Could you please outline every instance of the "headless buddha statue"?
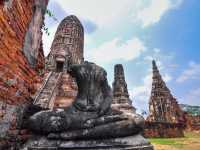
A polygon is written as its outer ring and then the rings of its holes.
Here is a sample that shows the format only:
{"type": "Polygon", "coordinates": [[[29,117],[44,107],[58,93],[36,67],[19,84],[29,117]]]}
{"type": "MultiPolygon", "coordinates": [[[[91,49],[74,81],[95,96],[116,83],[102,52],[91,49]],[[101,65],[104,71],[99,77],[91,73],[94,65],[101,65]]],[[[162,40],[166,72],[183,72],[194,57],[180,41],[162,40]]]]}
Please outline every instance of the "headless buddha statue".
{"type": "Polygon", "coordinates": [[[43,111],[37,113],[30,117],[29,122],[29,126],[32,131],[36,133],[47,135],[51,139],[55,139],[57,138],[66,140],[83,139],[92,139],[109,138],[122,137],[137,134],[141,132],[143,128],[144,120],[140,115],[134,114],[128,114],[115,110],[111,110],[112,95],[112,91],[107,81],[107,75],[105,70],[99,66],[93,63],[87,62],[82,63],[84,64],[76,65],[72,65],[69,70],[69,73],[76,79],[78,87],[78,94],[75,100],[71,106],[67,108],[63,109],[43,111]]]}

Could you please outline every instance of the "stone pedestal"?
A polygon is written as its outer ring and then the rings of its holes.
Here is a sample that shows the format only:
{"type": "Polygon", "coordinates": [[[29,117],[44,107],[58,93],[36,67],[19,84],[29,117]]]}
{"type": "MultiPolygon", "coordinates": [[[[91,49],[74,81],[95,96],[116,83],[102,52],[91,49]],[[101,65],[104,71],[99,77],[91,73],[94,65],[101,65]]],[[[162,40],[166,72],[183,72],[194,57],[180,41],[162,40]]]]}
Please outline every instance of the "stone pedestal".
{"type": "Polygon", "coordinates": [[[131,136],[127,137],[110,139],[93,140],[75,141],[68,141],[54,140],[50,140],[45,137],[36,137],[32,139],[29,140],[22,150],[153,150],[153,146],[145,139],[140,135],[134,135],[136,136],[131,136]]]}

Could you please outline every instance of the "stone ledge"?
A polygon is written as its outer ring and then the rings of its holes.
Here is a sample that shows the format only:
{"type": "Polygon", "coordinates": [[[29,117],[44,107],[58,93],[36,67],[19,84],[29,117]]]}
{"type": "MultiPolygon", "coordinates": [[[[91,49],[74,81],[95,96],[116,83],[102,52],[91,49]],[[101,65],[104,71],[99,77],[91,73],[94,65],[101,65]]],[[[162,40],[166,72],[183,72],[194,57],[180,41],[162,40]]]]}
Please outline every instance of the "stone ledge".
{"type": "Polygon", "coordinates": [[[58,150],[58,148],[56,147],[29,147],[28,150],[58,150]]]}
{"type": "Polygon", "coordinates": [[[99,147],[83,148],[75,148],[77,147],[71,148],[67,148],[51,147],[31,147],[27,149],[30,150],[95,150],[93,149],[98,150],[153,150],[153,146],[149,145],[151,146],[144,146],[128,147],[129,148],[121,147],[99,147]]]}
{"type": "Polygon", "coordinates": [[[123,137],[119,138],[107,139],[89,140],[75,141],[52,140],[50,140],[45,137],[39,137],[32,139],[31,139],[25,144],[23,149],[21,150],[153,150],[153,146],[144,138],[140,135],[134,135],[136,136],[123,137]]]}

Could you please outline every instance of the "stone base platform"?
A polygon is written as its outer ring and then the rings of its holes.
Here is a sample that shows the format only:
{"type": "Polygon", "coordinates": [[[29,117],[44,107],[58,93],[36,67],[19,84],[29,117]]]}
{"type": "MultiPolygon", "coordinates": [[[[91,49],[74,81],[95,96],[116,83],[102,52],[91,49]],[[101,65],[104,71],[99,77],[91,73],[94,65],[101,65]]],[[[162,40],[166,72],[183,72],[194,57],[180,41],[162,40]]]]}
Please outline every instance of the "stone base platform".
{"type": "Polygon", "coordinates": [[[30,139],[24,146],[25,147],[20,150],[153,150],[153,146],[144,138],[140,135],[135,135],[137,136],[132,136],[120,138],[110,139],[105,139],[99,140],[101,139],[95,140],[75,141],[67,141],[51,140],[47,139],[44,137],[35,137],[34,139],[30,139]]]}

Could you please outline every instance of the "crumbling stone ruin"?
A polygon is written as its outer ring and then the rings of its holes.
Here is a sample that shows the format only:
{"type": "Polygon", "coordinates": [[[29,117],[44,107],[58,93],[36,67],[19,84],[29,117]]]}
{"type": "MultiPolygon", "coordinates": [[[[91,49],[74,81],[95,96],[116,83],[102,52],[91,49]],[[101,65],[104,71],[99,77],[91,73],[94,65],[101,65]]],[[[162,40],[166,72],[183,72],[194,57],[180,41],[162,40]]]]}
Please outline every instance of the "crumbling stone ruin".
{"type": "Polygon", "coordinates": [[[186,124],[186,130],[189,131],[195,131],[200,132],[200,115],[196,115],[196,116],[186,113],[185,112],[186,124]]]}
{"type": "Polygon", "coordinates": [[[184,114],[180,108],[176,100],[172,95],[170,91],[163,80],[156,65],[155,61],[152,62],[153,68],[153,76],[152,87],[149,105],[149,111],[150,113],[146,120],[146,125],[145,132],[146,136],[151,137],[178,137],[183,136],[183,129],[185,121],[184,114]]]}
{"type": "Polygon", "coordinates": [[[186,126],[185,130],[187,131],[191,131],[200,132],[200,106],[193,106],[185,104],[181,104],[179,105],[182,110],[184,113],[184,114],[186,121],[186,126]]]}
{"type": "Polygon", "coordinates": [[[112,107],[113,109],[117,109],[125,112],[134,113],[136,112],[136,109],[132,106],[132,102],[129,97],[128,89],[127,88],[127,84],[125,80],[124,71],[123,66],[120,64],[116,64],[114,68],[114,74],[113,91],[113,98],[112,107]]]}

